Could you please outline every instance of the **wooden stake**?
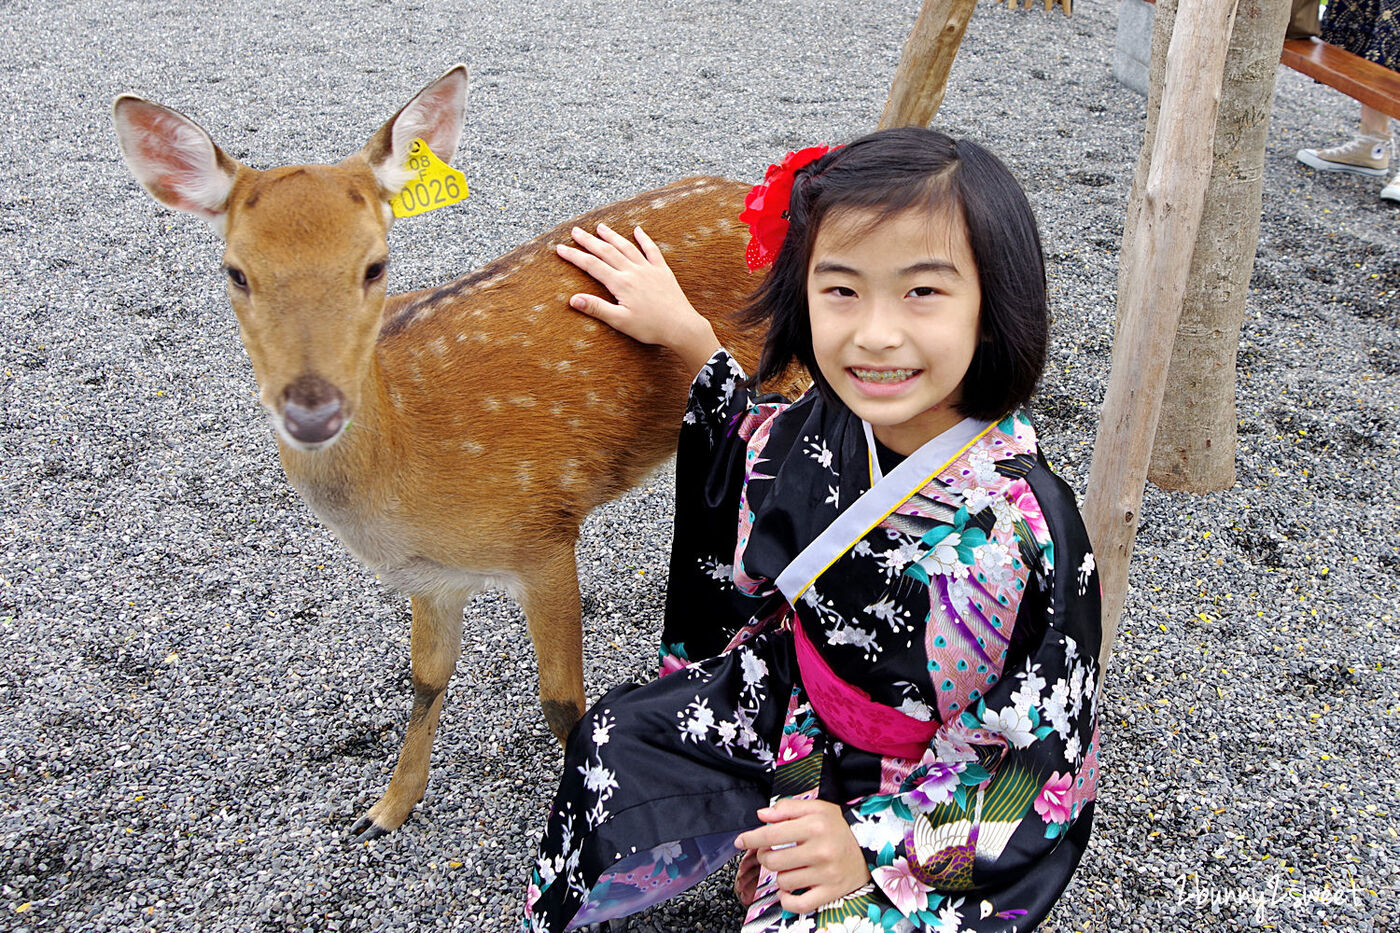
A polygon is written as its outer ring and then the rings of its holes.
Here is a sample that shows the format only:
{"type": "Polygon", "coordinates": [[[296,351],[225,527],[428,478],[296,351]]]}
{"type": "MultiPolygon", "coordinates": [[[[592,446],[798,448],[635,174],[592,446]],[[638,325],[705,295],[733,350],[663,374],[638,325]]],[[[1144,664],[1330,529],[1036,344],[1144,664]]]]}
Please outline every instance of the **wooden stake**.
{"type": "Polygon", "coordinates": [[[901,126],[929,126],[945,96],[948,74],[976,4],[976,0],[924,0],[919,14],[906,42],[879,125],[880,129],[901,126]]]}
{"type": "Polygon", "coordinates": [[[1158,122],[1140,208],[1128,221],[1133,233],[1124,235],[1126,250],[1119,260],[1130,272],[1120,284],[1120,317],[1113,349],[1109,384],[1100,416],[1084,510],[1085,522],[1095,549],[1103,592],[1101,661],[1107,665],[1125,598],[1129,565],[1166,378],[1212,164],[1213,141],[1227,49],[1237,0],[1182,0],[1171,36],[1158,122]]]}

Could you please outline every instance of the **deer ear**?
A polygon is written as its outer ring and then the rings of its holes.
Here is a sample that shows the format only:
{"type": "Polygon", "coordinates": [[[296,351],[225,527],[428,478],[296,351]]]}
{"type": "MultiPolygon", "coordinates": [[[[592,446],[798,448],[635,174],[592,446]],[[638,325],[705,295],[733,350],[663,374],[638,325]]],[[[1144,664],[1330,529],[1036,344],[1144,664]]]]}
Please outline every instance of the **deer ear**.
{"type": "Polygon", "coordinates": [[[113,118],[123,158],[137,181],[156,199],[167,206],[194,214],[204,219],[223,236],[227,202],[239,165],[215,145],[207,132],[195,122],[173,110],[131,95],[122,95],[114,101],[113,118]]]}
{"type": "Polygon", "coordinates": [[[376,132],[361,152],[369,164],[388,197],[396,196],[414,175],[406,166],[409,150],[415,138],[422,138],[437,157],[444,162],[451,162],[460,140],[463,129],[468,78],[466,66],[458,64],[423,89],[376,132]]]}

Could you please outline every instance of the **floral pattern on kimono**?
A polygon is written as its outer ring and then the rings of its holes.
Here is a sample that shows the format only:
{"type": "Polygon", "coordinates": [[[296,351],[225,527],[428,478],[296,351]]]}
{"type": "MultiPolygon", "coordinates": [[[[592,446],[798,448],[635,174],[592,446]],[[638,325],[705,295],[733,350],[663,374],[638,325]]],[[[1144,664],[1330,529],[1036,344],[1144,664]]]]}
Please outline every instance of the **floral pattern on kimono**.
{"type": "Polygon", "coordinates": [[[871,883],[810,915],[788,915],[777,903],[776,880],[765,873],[743,931],[1018,931],[1032,929],[1055,903],[1087,845],[1097,778],[1098,584],[1092,555],[1069,490],[1043,465],[1028,418],[1017,412],[980,433],[901,496],[898,506],[842,547],[791,603],[776,584],[792,560],[882,478],[866,425],[813,392],[794,404],[751,397],[737,364],[720,350],[692,385],[677,463],[676,530],[662,649],[663,677],[646,685],[623,685],[601,698],[569,738],[564,772],[527,895],[525,930],[556,930],[625,915],[675,895],[734,856],[733,839],[758,824],[753,811],[783,796],[818,797],[840,804],[871,871],[871,883]],[[881,752],[879,737],[852,742],[847,710],[833,704],[828,675],[866,710],[923,738],[881,752]]]}

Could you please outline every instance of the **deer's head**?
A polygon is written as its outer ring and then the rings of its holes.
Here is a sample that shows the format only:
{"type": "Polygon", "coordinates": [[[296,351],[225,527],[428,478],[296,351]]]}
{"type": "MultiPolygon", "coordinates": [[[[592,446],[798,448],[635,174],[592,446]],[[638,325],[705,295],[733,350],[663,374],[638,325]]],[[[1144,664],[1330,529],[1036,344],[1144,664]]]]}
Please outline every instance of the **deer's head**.
{"type": "Polygon", "coordinates": [[[388,261],[387,233],[394,217],[389,203],[414,175],[405,167],[413,140],[420,137],[445,162],[453,159],[463,128],[468,73],[459,64],[422,90],[374,134],[362,150],[336,165],[301,165],[258,171],[229,158],[198,123],[169,108],[126,94],[114,101],[114,120],[124,160],[140,184],[161,203],[202,217],[224,240],[223,268],[229,296],[260,388],[260,396],[283,440],[297,449],[314,450],[335,442],[356,412],[381,323],[388,261]]]}

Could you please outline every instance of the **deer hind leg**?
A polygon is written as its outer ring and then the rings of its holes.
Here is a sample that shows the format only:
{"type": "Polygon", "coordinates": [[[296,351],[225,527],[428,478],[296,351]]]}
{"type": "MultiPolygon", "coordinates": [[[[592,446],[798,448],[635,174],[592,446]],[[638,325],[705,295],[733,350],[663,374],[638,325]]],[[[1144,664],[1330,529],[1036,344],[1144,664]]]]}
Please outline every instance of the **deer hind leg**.
{"type": "Polygon", "coordinates": [[[404,822],[425,791],[432,745],[439,719],[446,686],[454,671],[460,653],[464,606],[471,592],[457,592],[412,597],[411,662],[414,691],[413,707],[396,767],[385,793],[351,829],[357,842],[376,838],[396,829],[404,822]]]}
{"type": "Polygon", "coordinates": [[[554,549],[535,566],[529,579],[521,582],[519,590],[513,593],[524,610],[537,659],[540,702],[548,727],[562,745],[584,711],[584,689],[582,669],[582,634],[580,600],[573,539],[554,549]]]}

